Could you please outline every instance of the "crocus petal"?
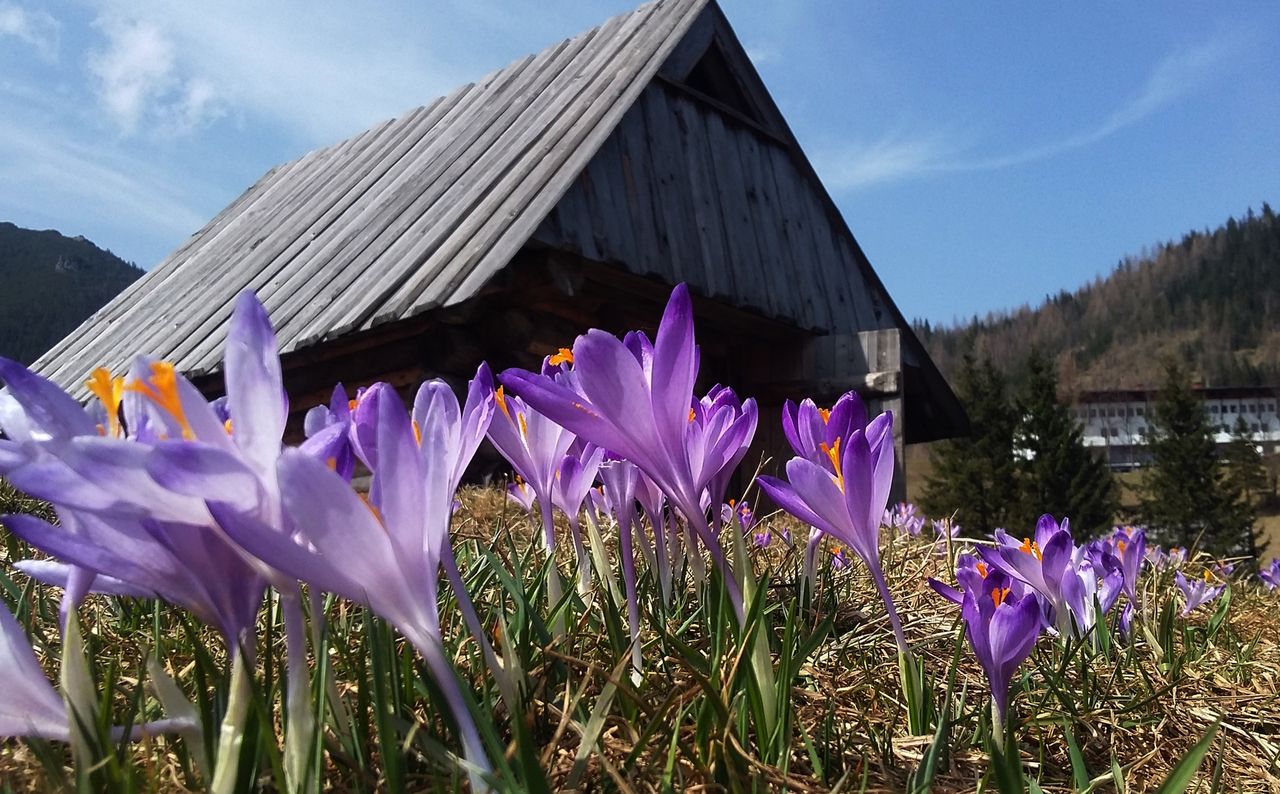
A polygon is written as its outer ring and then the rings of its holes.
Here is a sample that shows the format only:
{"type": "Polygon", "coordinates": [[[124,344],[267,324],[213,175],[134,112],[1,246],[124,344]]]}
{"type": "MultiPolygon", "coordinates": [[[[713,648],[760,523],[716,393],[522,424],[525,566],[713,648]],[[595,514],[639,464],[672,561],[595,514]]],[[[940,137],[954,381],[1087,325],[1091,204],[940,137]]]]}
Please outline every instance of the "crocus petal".
{"type": "Polygon", "coordinates": [[[266,311],[251,291],[240,293],[234,308],[228,333],[225,354],[225,375],[228,404],[232,417],[234,442],[261,477],[269,474],[281,449],[281,441],[287,418],[287,400],[283,388],[275,335],[266,311]]]}
{"type": "MultiPolygon", "coordinates": [[[[44,584],[66,589],[75,567],[52,560],[21,560],[14,563],[13,567],[35,580],[44,584]]],[[[88,592],[98,594],[139,598],[157,598],[155,592],[104,574],[97,574],[88,592]]]]}
{"type": "MultiPolygon", "coordinates": [[[[300,452],[286,450],[279,459],[277,469],[285,511],[318,555],[343,572],[346,584],[336,581],[328,583],[324,588],[350,599],[369,604],[392,620],[421,608],[427,593],[434,602],[434,571],[419,571],[414,581],[422,582],[421,593],[407,589],[395,548],[389,534],[370,509],[337,474],[300,452]]],[[[264,561],[303,581],[309,581],[307,569],[296,565],[298,558],[280,559],[262,557],[264,561]]],[[[257,545],[242,537],[237,539],[251,549],[257,545]]]]}
{"type": "Polygon", "coordinates": [[[97,434],[95,424],[77,401],[50,381],[32,372],[20,364],[0,356],[0,377],[12,398],[18,402],[24,410],[28,432],[47,438],[68,438],[76,436],[97,434]]]}
{"type": "MultiPolygon", "coordinates": [[[[232,452],[199,443],[173,441],[156,443],[146,464],[147,471],[155,481],[170,491],[204,500],[228,503],[241,510],[252,510],[263,497],[259,476],[248,467],[243,459],[232,452]]],[[[194,509],[189,522],[196,523],[204,516],[194,509]]]]}
{"type": "Polygon", "coordinates": [[[44,674],[22,629],[5,605],[0,604],[0,679],[5,682],[4,696],[0,698],[0,736],[8,737],[29,736],[67,742],[70,734],[65,705],[44,674]]]}
{"type": "Polygon", "coordinates": [[[672,456],[681,453],[672,447],[682,435],[687,421],[689,395],[693,393],[697,371],[697,356],[694,335],[692,304],[687,284],[681,283],[675,287],[665,308],[654,345],[653,369],[651,380],[654,419],[672,456]]]}

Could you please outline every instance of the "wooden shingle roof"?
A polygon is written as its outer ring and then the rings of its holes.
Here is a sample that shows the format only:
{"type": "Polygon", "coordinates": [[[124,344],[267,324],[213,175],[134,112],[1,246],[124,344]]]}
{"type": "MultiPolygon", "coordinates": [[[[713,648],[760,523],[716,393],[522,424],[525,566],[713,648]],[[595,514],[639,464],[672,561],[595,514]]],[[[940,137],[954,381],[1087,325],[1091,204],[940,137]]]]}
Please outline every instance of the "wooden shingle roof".
{"type": "Polygon", "coordinates": [[[498,71],[433,102],[340,143],[271,170],[195,235],[36,362],[35,368],[67,388],[83,390],[80,382],[97,365],[123,371],[132,355],[143,353],[172,361],[179,370],[198,376],[219,368],[233,300],[243,289],[255,290],[276,326],[281,352],[286,353],[465,300],[475,294],[523,246],[595,154],[706,5],[708,0],[657,0],[498,71]]]}

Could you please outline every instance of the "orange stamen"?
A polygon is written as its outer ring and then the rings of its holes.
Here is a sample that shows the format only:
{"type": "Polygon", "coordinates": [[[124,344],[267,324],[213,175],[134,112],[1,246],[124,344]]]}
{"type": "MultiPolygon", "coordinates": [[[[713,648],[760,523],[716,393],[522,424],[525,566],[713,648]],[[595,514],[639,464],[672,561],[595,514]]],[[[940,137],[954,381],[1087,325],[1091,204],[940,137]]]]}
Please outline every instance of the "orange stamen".
{"type": "Polygon", "coordinates": [[[992,598],[995,606],[999,607],[1007,598],[1011,588],[995,588],[992,592],[992,598]]]}
{"type": "Polygon", "coordinates": [[[353,411],[357,409],[358,403],[358,399],[350,399],[348,405],[349,411],[353,411]]]}
{"type": "Polygon", "coordinates": [[[107,435],[108,431],[112,437],[119,437],[121,433],[121,427],[119,417],[119,411],[123,396],[124,386],[123,377],[112,377],[107,369],[99,367],[93,370],[89,379],[84,383],[90,392],[102,402],[106,411],[108,423],[107,428],[100,428],[100,435],[107,435]]]}
{"type": "Polygon", "coordinates": [[[503,413],[509,420],[512,418],[506,402],[505,392],[503,386],[499,386],[495,392],[495,399],[498,406],[503,413]]]}
{"type": "Polygon", "coordinates": [[[688,416],[688,420],[690,423],[694,422],[696,417],[696,413],[694,409],[690,408],[688,416]]]}
{"type": "Polygon", "coordinates": [[[145,380],[136,379],[124,386],[125,390],[141,393],[172,417],[179,426],[183,440],[193,440],[195,436],[185,415],[178,389],[178,380],[173,364],[161,361],[150,364],[150,375],[145,380]]]}
{"type": "Polygon", "coordinates": [[[980,561],[976,563],[976,569],[979,573],[981,577],[985,579],[988,574],[988,566],[984,562],[980,561]]]}
{"type": "Polygon", "coordinates": [[[832,445],[828,446],[824,441],[820,445],[821,450],[827,455],[833,466],[837,484],[842,492],[844,491],[844,483],[843,479],[841,457],[840,453],[841,439],[837,437],[832,445]]]}
{"type": "Polygon", "coordinates": [[[224,429],[227,434],[230,435],[233,433],[233,421],[229,418],[224,422],[224,429]]]}
{"type": "Polygon", "coordinates": [[[1123,553],[1125,551],[1126,545],[1125,541],[1122,539],[1118,540],[1116,544],[1118,551],[1123,553]]]}
{"type": "Polygon", "coordinates": [[[517,415],[519,427],[522,435],[526,437],[528,436],[528,432],[527,425],[525,417],[523,413],[517,415]]]}
{"type": "Polygon", "coordinates": [[[1024,542],[1019,548],[1019,550],[1025,553],[1033,555],[1037,561],[1042,561],[1042,554],[1038,543],[1032,541],[1028,538],[1024,536],[1024,542]]]}
{"type": "Polygon", "coordinates": [[[824,424],[828,422],[831,414],[831,409],[818,408],[819,415],[820,415],[824,423],[824,424]]]}
{"type": "Polygon", "coordinates": [[[337,457],[330,457],[326,459],[326,466],[332,471],[336,471],[337,465],[337,457]]]}
{"type": "Polygon", "coordinates": [[[411,420],[412,427],[415,437],[416,442],[420,447],[422,440],[421,429],[419,423],[415,420],[411,420]]]}
{"type": "Polygon", "coordinates": [[[572,349],[561,347],[556,354],[554,354],[548,359],[548,363],[554,366],[565,364],[573,365],[574,359],[572,349]]]}

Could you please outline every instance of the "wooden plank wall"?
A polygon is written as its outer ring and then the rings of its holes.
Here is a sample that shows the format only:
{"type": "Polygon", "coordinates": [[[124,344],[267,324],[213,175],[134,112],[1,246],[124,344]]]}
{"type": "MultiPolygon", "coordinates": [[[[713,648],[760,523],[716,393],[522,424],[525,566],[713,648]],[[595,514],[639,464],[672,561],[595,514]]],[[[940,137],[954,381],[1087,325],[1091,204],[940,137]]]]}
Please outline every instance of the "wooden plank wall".
{"type": "Polygon", "coordinates": [[[862,277],[851,241],[832,224],[822,197],[796,162],[797,154],[780,138],[726,114],[669,82],[656,80],[649,85],[615,131],[534,235],[535,241],[594,260],[617,264],[636,274],[674,282],[685,281],[703,295],[811,330],[849,334],[894,324],[880,289],[862,277]]]}

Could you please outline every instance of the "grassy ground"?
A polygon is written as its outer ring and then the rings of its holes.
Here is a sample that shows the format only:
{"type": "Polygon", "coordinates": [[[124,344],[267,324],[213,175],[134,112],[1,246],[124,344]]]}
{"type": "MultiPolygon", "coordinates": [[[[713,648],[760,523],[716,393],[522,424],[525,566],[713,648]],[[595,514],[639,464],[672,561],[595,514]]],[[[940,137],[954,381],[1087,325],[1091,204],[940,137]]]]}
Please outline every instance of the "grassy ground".
{"type": "MultiPolygon", "coordinates": [[[[467,493],[456,527],[455,544],[485,625],[524,679],[524,695],[515,715],[505,706],[448,600],[443,605],[445,641],[500,760],[512,773],[504,787],[628,791],[725,790],[906,791],[932,746],[940,752],[932,791],[970,791],[992,784],[986,779],[987,683],[959,631],[958,610],[928,589],[926,577],[948,578],[956,546],[885,533],[884,566],[910,642],[931,681],[927,699],[934,713],[921,730],[910,731],[892,634],[865,567],[824,568],[817,595],[807,608],[797,598],[798,553],[775,536],[789,524],[773,522],[774,542],[751,552],[752,567],[768,586],[761,625],[771,640],[774,673],[781,676],[782,730],[772,741],[764,735],[750,680],[750,638],[741,637],[715,585],[699,585],[685,571],[671,604],[663,605],[650,571],[641,572],[644,674],[630,676],[624,613],[612,606],[597,584],[586,601],[570,594],[562,606],[566,631],[557,634],[546,606],[546,571],[529,543],[533,528],[495,491],[467,493]]],[[[1145,579],[1143,603],[1132,642],[1062,645],[1045,635],[1015,681],[1012,699],[1023,766],[1044,791],[1153,789],[1217,719],[1223,725],[1191,791],[1280,791],[1280,622],[1273,620],[1280,598],[1249,582],[1233,583],[1227,598],[1182,620],[1165,613],[1178,605],[1168,572],[1145,579]]],[[[456,744],[415,653],[360,607],[336,601],[328,608],[328,635],[311,659],[328,658],[335,689],[323,702],[324,754],[314,760],[327,788],[337,790],[451,790],[462,782],[446,748],[456,744]]],[[[99,680],[108,678],[114,714],[155,712],[155,702],[138,694],[141,660],[148,647],[159,647],[167,667],[214,726],[224,689],[216,640],[170,609],[143,602],[95,597],[83,611],[99,680]]],[[[268,610],[260,630],[258,727],[247,740],[246,786],[279,788],[279,683],[282,669],[279,615],[268,610]]],[[[194,754],[181,740],[159,739],[112,752],[120,777],[99,770],[96,788],[173,791],[202,785],[194,754]]],[[[49,790],[72,780],[63,748],[39,742],[0,742],[0,780],[7,791],[49,790]]],[[[0,594],[31,630],[52,677],[57,655],[56,594],[1,566],[0,594]]],[[[576,566],[564,555],[559,567],[567,581],[576,566]]],[[[10,542],[8,554],[26,552],[10,542]]]]}

